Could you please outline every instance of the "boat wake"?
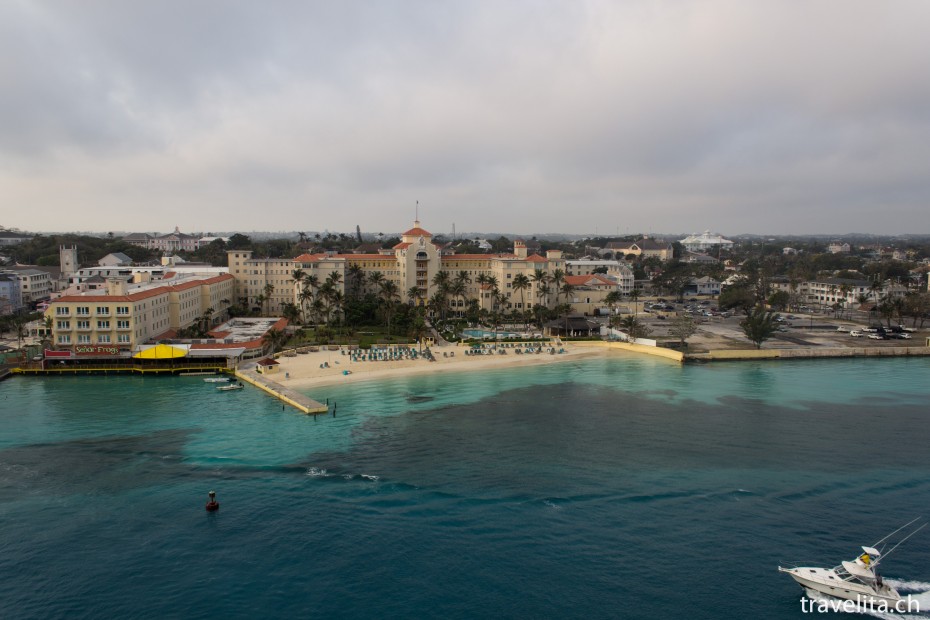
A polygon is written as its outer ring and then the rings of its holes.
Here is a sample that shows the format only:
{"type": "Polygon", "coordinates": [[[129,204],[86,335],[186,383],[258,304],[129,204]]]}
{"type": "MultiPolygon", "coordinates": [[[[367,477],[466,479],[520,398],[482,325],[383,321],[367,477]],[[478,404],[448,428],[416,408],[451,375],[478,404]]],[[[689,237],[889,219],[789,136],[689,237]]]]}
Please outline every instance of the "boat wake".
{"type": "Polygon", "coordinates": [[[345,480],[355,480],[353,479],[365,480],[373,482],[380,480],[380,476],[371,474],[334,473],[322,468],[311,467],[307,469],[306,474],[308,477],[321,478],[341,478],[345,480]]]}

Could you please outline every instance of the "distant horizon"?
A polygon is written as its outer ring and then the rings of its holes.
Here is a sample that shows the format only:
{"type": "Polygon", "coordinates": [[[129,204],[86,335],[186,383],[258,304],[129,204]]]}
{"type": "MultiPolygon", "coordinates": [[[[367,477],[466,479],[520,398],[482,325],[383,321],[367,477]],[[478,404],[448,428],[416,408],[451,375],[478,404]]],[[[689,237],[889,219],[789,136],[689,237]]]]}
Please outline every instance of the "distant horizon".
{"type": "MultiPolygon", "coordinates": [[[[593,233],[535,232],[531,233],[474,231],[457,232],[455,238],[459,240],[480,238],[493,240],[500,237],[529,240],[534,237],[583,239],[588,238],[632,237],[641,238],[645,237],[669,240],[680,240],[690,235],[701,234],[706,231],[726,238],[739,239],[750,237],[755,238],[792,239],[897,238],[930,238],[930,233],[887,233],[883,234],[858,232],[836,233],[746,233],[728,234],[712,229],[697,231],[672,233],[668,232],[632,233],[593,233]]],[[[266,237],[277,237],[298,236],[301,231],[312,239],[317,234],[344,234],[354,238],[357,231],[353,230],[258,230],[210,231],[186,230],[182,228],[180,232],[187,235],[226,236],[241,234],[246,236],[259,235],[266,237]]],[[[16,229],[15,231],[23,234],[54,235],[84,235],[98,237],[106,237],[111,231],[116,239],[134,233],[141,233],[163,235],[172,233],[174,230],[156,231],[147,230],[77,231],[65,231],[16,229]]],[[[404,230],[397,231],[361,232],[363,239],[374,238],[380,233],[386,238],[399,237],[404,230]]],[[[424,228],[434,236],[441,236],[451,239],[451,233],[431,230],[423,223],[424,228]]],[[[14,231],[13,229],[0,227],[0,230],[14,231]]]]}

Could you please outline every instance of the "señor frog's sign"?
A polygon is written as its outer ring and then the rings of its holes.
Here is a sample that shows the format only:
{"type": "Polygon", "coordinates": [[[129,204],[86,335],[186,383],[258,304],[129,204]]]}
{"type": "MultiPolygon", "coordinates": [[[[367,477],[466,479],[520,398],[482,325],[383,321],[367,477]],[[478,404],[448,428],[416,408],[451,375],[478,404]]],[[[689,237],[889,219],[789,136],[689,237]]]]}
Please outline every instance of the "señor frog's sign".
{"type": "Polygon", "coordinates": [[[73,348],[76,355],[110,355],[114,356],[119,355],[119,347],[111,345],[77,345],[73,348]]]}

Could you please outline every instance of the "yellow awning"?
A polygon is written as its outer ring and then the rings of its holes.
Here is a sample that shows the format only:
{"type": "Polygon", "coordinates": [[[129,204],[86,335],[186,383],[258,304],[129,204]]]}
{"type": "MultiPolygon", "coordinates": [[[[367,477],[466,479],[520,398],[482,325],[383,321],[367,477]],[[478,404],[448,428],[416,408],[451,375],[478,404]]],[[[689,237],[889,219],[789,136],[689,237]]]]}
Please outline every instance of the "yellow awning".
{"type": "Polygon", "coordinates": [[[142,359],[169,359],[185,357],[188,352],[186,349],[164,344],[159,344],[141,351],[132,357],[142,359]]]}

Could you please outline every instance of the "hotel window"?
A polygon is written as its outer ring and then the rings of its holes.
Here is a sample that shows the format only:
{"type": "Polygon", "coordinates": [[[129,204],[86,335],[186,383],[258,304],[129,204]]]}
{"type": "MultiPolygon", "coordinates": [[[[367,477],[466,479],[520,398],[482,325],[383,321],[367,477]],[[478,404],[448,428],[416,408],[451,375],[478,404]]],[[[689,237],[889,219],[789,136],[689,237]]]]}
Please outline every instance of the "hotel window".
{"type": "Polygon", "coordinates": [[[129,307],[117,307],[115,312],[119,315],[128,315],[129,313],[129,307]]]}
{"type": "Polygon", "coordinates": [[[65,321],[61,320],[57,321],[57,329],[61,330],[62,329],[70,329],[70,321],[64,320],[65,321]]]}
{"type": "Polygon", "coordinates": [[[110,321],[106,320],[107,321],[97,321],[97,329],[109,329],[110,327],[110,321]]]}
{"type": "Polygon", "coordinates": [[[97,307],[96,310],[96,314],[102,316],[106,316],[110,314],[110,309],[107,307],[97,307]]]}
{"type": "Polygon", "coordinates": [[[80,334],[77,338],[77,343],[80,344],[89,344],[90,342],[90,336],[86,334],[80,334]]]}
{"type": "Polygon", "coordinates": [[[76,307],[75,311],[77,315],[82,315],[87,316],[90,314],[89,311],[89,307],[76,307]]]}
{"type": "Polygon", "coordinates": [[[90,329],[90,321],[86,320],[78,320],[76,323],[77,329],[90,329]]]}
{"type": "Polygon", "coordinates": [[[71,342],[71,336],[68,334],[59,334],[58,337],[58,343],[61,344],[70,344],[71,342]]]}
{"type": "Polygon", "coordinates": [[[117,323],[117,328],[120,329],[129,329],[130,327],[130,322],[127,320],[118,320],[117,323]]]}
{"type": "Polygon", "coordinates": [[[66,307],[56,307],[56,315],[67,316],[70,314],[70,309],[66,307]]]}
{"type": "Polygon", "coordinates": [[[111,343],[110,335],[108,334],[100,334],[102,335],[98,335],[98,343],[107,344],[111,343]]]}

